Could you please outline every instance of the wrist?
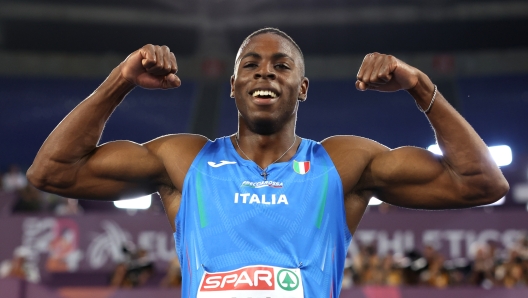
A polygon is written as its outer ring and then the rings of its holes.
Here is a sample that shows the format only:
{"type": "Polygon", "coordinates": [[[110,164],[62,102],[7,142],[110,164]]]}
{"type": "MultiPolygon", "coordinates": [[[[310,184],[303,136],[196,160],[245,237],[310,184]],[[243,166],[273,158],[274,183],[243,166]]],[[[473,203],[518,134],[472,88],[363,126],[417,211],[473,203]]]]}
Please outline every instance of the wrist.
{"type": "Polygon", "coordinates": [[[99,87],[95,92],[100,92],[104,93],[108,97],[122,99],[131,91],[137,86],[131,82],[124,77],[123,76],[119,65],[118,67],[114,68],[110,74],[107,78],[99,87]]]}
{"type": "Polygon", "coordinates": [[[415,86],[407,90],[406,90],[414,99],[416,103],[422,111],[428,111],[432,103],[432,99],[436,96],[436,86],[432,82],[428,76],[422,73],[419,77],[417,82],[415,86]]]}
{"type": "Polygon", "coordinates": [[[123,74],[123,63],[121,63],[112,71],[111,75],[115,73],[116,75],[116,82],[114,83],[121,85],[125,88],[127,87],[131,89],[130,90],[134,89],[137,85],[133,80],[133,79],[126,78],[123,74]]]}

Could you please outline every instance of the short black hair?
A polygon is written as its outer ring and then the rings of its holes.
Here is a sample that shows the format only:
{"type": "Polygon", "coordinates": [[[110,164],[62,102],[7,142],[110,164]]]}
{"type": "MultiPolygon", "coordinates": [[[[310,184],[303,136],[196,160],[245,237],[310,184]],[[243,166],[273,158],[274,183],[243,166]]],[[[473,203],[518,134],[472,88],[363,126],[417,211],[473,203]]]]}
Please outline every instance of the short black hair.
{"type": "Polygon", "coordinates": [[[270,27],[266,27],[253,32],[245,38],[240,47],[239,50],[247,44],[251,38],[256,36],[258,35],[270,33],[271,34],[275,34],[284,38],[290,42],[298,51],[299,52],[302,63],[301,68],[301,73],[303,77],[305,74],[305,66],[304,57],[302,51],[298,45],[289,35],[282,31],[277,28],[270,27]]]}

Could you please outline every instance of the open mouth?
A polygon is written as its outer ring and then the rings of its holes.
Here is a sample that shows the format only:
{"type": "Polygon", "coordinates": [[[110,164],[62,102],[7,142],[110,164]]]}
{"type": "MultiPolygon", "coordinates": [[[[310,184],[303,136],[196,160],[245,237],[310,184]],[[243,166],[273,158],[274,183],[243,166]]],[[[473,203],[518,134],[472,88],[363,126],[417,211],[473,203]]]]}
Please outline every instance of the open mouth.
{"type": "Polygon", "coordinates": [[[273,90],[258,89],[251,91],[249,94],[255,98],[266,99],[273,99],[277,98],[280,94],[273,90]]]}

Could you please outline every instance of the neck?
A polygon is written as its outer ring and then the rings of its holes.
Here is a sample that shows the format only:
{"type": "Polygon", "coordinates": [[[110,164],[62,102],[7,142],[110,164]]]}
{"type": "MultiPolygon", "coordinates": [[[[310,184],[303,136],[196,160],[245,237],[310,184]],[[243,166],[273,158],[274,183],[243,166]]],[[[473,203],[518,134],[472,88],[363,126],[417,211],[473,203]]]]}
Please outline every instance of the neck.
{"type": "Polygon", "coordinates": [[[252,132],[248,129],[240,125],[238,133],[232,136],[233,144],[242,158],[249,159],[256,163],[261,169],[265,169],[271,164],[277,162],[282,162],[291,159],[297,150],[300,140],[295,134],[294,129],[285,129],[282,131],[268,135],[262,135],[252,132]],[[238,135],[238,148],[236,144],[237,140],[236,139],[238,135]]]}

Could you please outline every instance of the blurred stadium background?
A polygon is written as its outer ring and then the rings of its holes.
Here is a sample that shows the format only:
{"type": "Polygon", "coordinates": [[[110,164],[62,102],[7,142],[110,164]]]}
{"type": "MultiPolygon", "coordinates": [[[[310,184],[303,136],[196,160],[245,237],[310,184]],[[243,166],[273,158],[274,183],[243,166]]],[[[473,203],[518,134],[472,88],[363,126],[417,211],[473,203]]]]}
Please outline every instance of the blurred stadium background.
{"type": "Polygon", "coordinates": [[[471,123],[489,146],[508,146],[511,150],[498,154],[507,161],[501,167],[512,188],[499,205],[456,211],[429,212],[407,210],[383,204],[369,206],[351,246],[341,297],[524,297],[528,296],[528,136],[528,2],[511,0],[379,0],[367,1],[345,0],[149,0],[98,0],[76,1],[54,0],[0,0],[0,173],[3,179],[0,194],[0,296],[10,298],[57,297],[178,297],[178,269],[171,231],[158,198],[154,194],[143,209],[121,209],[110,203],[74,200],[41,193],[26,185],[23,175],[47,135],[73,107],[92,92],[122,59],[146,43],[168,45],[177,56],[182,87],[168,91],[134,90],[114,114],[106,127],[102,142],[121,139],[144,142],[161,135],[182,132],[200,133],[214,139],[236,131],[236,108],[229,94],[229,81],[237,49],[248,34],[262,27],[277,27],[292,36],[304,52],[310,85],[308,101],[300,105],[297,133],[317,141],[334,134],[352,134],[371,138],[390,147],[412,145],[426,148],[436,143],[428,122],[405,92],[390,94],[355,91],[354,79],[364,55],[374,51],[392,54],[427,73],[454,107],[471,123]]]}

